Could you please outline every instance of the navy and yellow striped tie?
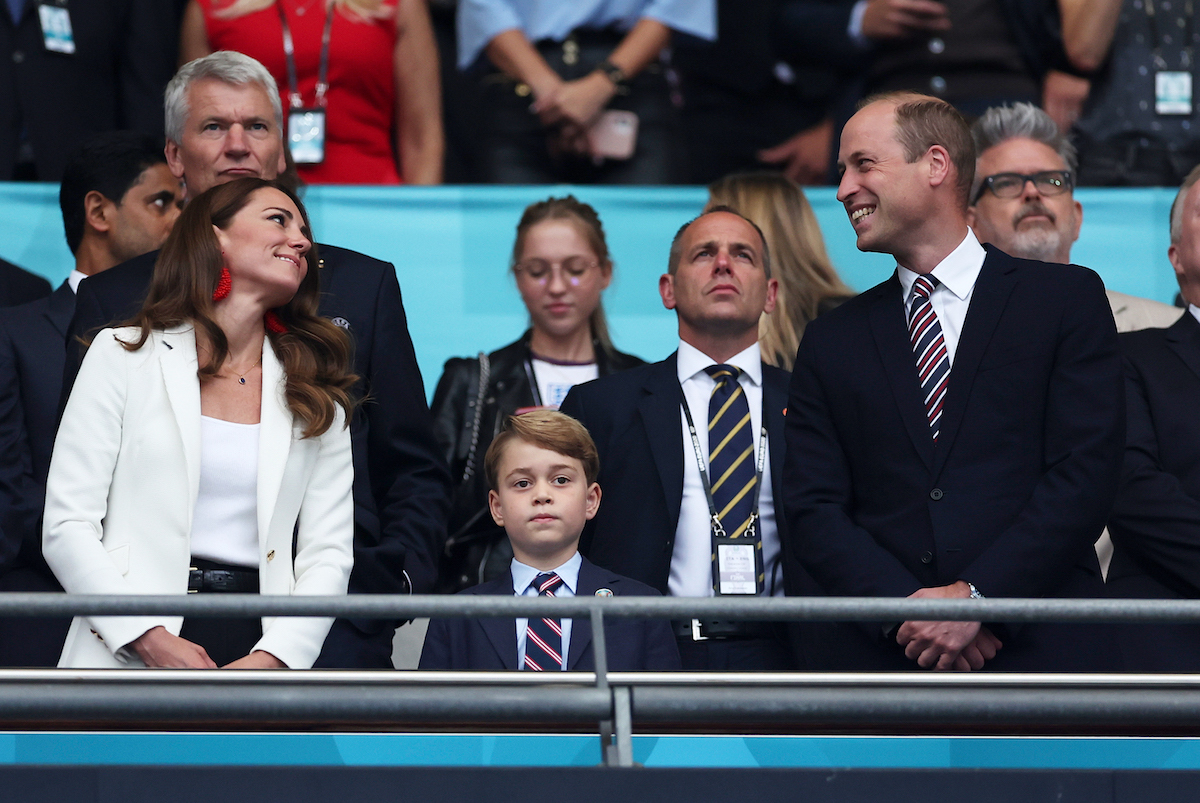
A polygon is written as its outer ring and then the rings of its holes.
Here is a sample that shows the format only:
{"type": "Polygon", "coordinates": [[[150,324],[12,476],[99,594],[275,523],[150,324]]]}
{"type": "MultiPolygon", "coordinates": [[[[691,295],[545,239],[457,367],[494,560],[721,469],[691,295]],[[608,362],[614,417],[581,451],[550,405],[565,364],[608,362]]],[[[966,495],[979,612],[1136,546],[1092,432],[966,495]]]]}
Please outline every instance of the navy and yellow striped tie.
{"type": "Polygon", "coordinates": [[[753,431],[748,400],[738,380],[742,370],[734,366],[719,364],[704,369],[716,381],[709,404],[709,474],[713,499],[719,519],[728,537],[742,537],[750,523],[755,496],[756,478],[753,431]]]}

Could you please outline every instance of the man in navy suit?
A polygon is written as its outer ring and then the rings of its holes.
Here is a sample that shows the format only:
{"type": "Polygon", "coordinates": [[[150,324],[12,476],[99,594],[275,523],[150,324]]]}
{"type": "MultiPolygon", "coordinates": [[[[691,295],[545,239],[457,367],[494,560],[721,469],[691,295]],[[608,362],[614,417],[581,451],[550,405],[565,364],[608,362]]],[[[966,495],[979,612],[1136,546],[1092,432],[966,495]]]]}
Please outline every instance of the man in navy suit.
{"type": "MultiPolygon", "coordinates": [[[[605,489],[606,503],[584,530],[580,551],[595,563],[675,596],[711,597],[718,593],[783,595],[785,582],[781,559],[785,521],[776,514],[781,491],[787,372],[763,364],[757,343],[759,317],[773,308],[777,291],[764,238],[756,225],[732,210],[717,208],[682,226],[672,243],[667,272],[659,279],[663,306],[678,313],[679,350],[662,362],[625,371],[573,388],[560,409],[585,423],[595,440],[601,457],[600,485],[605,489]],[[713,523],[706,487],[717,497],[722,470],[705,479],[718,443],[709,443],[711,403],[721,383],[709,370],[734,368],[747,432],[738,469],[748,471],[745,496],[755,511],[752,563],[756,574],[747,585],[721,584],[722,567],[713,565],[722,537],[735,537],[740,525],[718,515],[719,526],[713,523]],[[702,435],[691,437],[686,409],[702,435]]],[[[760,623],[691,620],[675,624],[683,665],[689,669],[786,669],[793,664],[778,626],[760,623]]]]}
{"type": "Polygon", "coordinates": [[[0,308],[14,306],[48,296],[51,290],[49,282],[40,276],[30,272],[6,260],[0,259],[0,308]]]}
{"type": "MultiPolygon", "coordinates": [[[[1127,438],[1122,483],[1109,524],[1114,550],[1108,577],[1110,595],[1121,598],[1200,599],[1200,416],[1200,237],[1200,167],[1186,177],[1171,209],[1169,257],[1188,309],[1172,326],[1121,334],[1127,393],[1127,438]]],[[[1120,639],[1127,669],[1141,671],[1194,672],[1200,667],[1200,628],[1194,625],[1141,625],[1120,627],[1120,639]]]]}
{"type": "MultiPolygon", "coordinates": [[[[801,594],[932,598],[1101,596],[1104,592],[1093,544],[1103,528],[1118,481],[1124,430],[1123,392],[1115,329],[1099,277],[1084,268],[1016,259],[980,245],[965,222],[975,158],[967,123],[948,104],[934,98],[898,93],[870,101],[848,122],[841,139],[839,192],[862,250],[892,254],[900,267],[891,278],[809,325],[798,353],[788,401],[785,501],[794,554],[808,571],[801,594]]],[[[1116,668],[1115,650],[1105,626],[908,621],[827,624],[810,630],[809,658],[815,667],[861,670],[914,668],[1091,671],[1116,668]]]]}
{"type": "MultiPolygon", "coordinates": [[[[75,268],[65,282],[50,296],[7,310],[0,318],[0,591],[62,591],[41,555],[41,521],[45,484],[55,432],[66,351],[65,333],[75,306],[75,291],[82,280],[162,245],[180,212],[182,194],[179,184],[167,167],[159,138],[128,132],[111,132],[94,137],[70,156],[65,167],[59,196],[67,242],[75,258],[75,268]]],[[[0,666],[56,666],[69,620],[0,619],[0,666]]]]}
{"type": "MultiPolygon", "coordinates": [[[[598,567],[578,554],[578,542],[585,522],[596,516],[602,492],[595,480],[600,467],[595,444],[579,422],[557,411],[538,410],[511,418],[490,446],[484,460],[492,518],[507,532],[514,556],[507,574],[462,592],[471,595],[532,596],[658,596],[658,592],[646,585],[598,567]]],[[[420,661],[420,669],[565,671],[596,669],[590,620],[586,619],[434,619],[430,623],[420,661]]],[[[609,619],[604,626],[609,671],[678,670],[681,664],[670,625],[651,619],[609,619]]]]}
{"type": "MultiPolygon", "coordinates": [[[[366,400],[357,407],[351,425],[355,472],[355,562],[350,581],[350,593],[422,593],[432,590],[445,526],[450,478],[432,434],[432,424],[393,265],[344,248],[316,244],[322,291],[320,313],[348,330],[354,342],[354,369],[361,379],[356,392],[366,400]]],[[[274,79],[260,63],[240,53],[219,51],[182,66],[166,89],[167,159],[173,173],[185,182],[188,197],[240,176],[249,175],[275,179],[285,168],[281,102],[274,79]]],[[[129,319],[140,306],[152,276],[155,254],[119,266],[82,284],[70,335],[86,336],[115,321],[129,319]]],[[[374,620],[336,620],[316,665],[320,667],[391,668],[392,637],[400,621],[374,620]]],[[[82,355],[71,349],[65,386],[69,390],[82,355]]]]}

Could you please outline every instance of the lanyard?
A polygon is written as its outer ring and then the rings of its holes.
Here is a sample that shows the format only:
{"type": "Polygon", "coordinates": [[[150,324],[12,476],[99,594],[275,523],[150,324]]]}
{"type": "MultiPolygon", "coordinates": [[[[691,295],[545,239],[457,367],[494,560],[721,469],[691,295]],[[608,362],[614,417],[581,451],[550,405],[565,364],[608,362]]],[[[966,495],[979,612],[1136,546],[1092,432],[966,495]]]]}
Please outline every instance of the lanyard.
{"type": "MultiPolygon", "coordinates": [[[[720,520],[716,509],[699,437],[685,395],[681,399],[681,406],[686,419],[702,484],[710,512],[710,518],[713,535],[718,538],[726,538],[726,532],[720,520]]],[[[759,518],[759,504],[768,438],[764,415],[764,421],[760,433],[756,479],[751,518],[744,537],[752,540],[757,536],[756,525],[759,518]]]]}
{"type": "MultiPolygon", "coordinates": [[[[1154,0],[1144,0],[1145,12],[1149,22],[1154,43],[1152,51],[1152,58],[1157,70],[1168,70],[1169,68],[1162,54],[1162,36],[1159,29],[1154,0]]],[[[1182,69],[1188,69],[1192,68],[1194,0],[1182,0],[1184,11],[1184,23],[1182,33],[1184,40],[1182,54],[1182,69]]]]}
{"type": "MultiPolygon", "coordinates": [[[[276,6],[279,14],[283,35],[283,44],[287,66],[289,86],[289,103],[292,108],[303,108],[303,102],[299,91],[294,52],[294,43],[283,5],[283,0],[276,0],[276,6]]],[[[325,107],[325,95],[328,88],[327,78],[332,22],[334,14],[333,0],[326,2],[326,18],[323,32],[314,106],[325,107]]]]}

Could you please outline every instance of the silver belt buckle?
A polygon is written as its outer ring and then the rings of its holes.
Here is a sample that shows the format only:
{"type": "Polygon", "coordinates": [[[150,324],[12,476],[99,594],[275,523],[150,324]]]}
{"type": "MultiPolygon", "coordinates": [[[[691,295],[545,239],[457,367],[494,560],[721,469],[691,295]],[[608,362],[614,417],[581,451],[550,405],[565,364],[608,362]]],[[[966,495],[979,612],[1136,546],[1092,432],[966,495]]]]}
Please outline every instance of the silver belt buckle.
{"type": "Polygon", "coordinates": [[[693,641],[702,641],[709,640],[707,636],[702,635],[701,630],[701,624],[700,620],[693,618],[691,621],[692,635],[693,641]]]}

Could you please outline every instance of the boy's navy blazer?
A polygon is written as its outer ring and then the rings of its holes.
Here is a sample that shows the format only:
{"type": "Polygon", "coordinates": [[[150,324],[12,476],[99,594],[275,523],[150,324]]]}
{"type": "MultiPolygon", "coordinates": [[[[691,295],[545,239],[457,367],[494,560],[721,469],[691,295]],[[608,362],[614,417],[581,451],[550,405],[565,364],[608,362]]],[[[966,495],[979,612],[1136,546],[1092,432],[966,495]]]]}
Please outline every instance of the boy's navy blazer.
{"type": "MultiPolygon", "coordinates": [[[[419,665],[421,670],[518,670],[515,620],[508,618],[432,619],[427,633],[419,665]]],[[[606,618],[605,625],[608,671],[680,670],[680,657],[671,625],[666,620],[606,618]]],[[[583,557],[578,576],[576,597],[594,596],[599,589],[608,589],[616,596],[660,596],[655,590],[639,582],[600,568],[583,557]]],[[[567,661],[567,670],[594,671],[593,635],[589,618],[573,619],[567,661]]],[[[461,594],[511,596],[515,594],[511,571],[494,580],[465,590],[461,594]]]]}

